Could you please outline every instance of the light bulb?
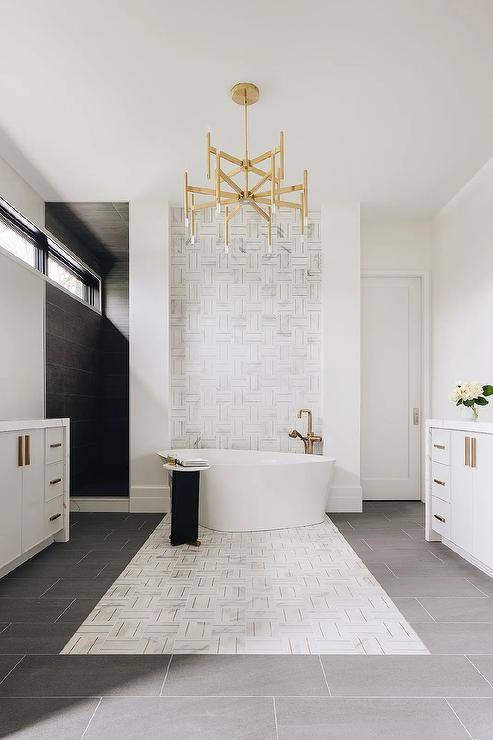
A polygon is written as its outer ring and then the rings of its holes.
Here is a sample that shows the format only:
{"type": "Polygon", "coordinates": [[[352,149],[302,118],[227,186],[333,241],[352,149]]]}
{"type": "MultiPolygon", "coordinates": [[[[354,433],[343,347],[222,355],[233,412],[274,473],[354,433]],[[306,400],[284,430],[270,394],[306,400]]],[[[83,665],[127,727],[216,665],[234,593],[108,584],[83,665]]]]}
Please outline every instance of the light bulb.
{"type": "Polygon", "coordinates": [[[221,204],[219,203],[217,203],[216,208],[216,212],[219,216],[221,212],[221,204]]]}
{"type": "Polygon", "coordinates": [[[195,235],[191,235],[190,240],[192,245],[195,244],[195,235]]]}
{"type": "Polygon", "coordinates": [[[274,202],[272,205],[272,213],[274,214],[276,211],[276,205],[274,202]]]}
{"type": "Polygon", "coordinates": [[[308,217],[305,217],[304,219],[304,223],[305,227],[308,226],[308,217]]]}
{"type": "Polygon", "coordinates": [[[268,244],[268,253],[271,254],[272,254],[273,248],[272,249],[272,244],[268,244]]]}
{"type": "Polygon", "coordinates": [[[185,219],[185,227],[188,228],[189,226],[189,219],[187,216],[185,219]]]}
{"type": "Polygon", "coordinates": [[[300,237],[300,243],[303,244],[305,240],[305,238],[304,234],[301,234],[300,237]]]}
{"type": "Polygon", "coordinates": [[[229,254],[229,245],[227,244],[225,244],[224,247],[225,254],[229,254]]]}

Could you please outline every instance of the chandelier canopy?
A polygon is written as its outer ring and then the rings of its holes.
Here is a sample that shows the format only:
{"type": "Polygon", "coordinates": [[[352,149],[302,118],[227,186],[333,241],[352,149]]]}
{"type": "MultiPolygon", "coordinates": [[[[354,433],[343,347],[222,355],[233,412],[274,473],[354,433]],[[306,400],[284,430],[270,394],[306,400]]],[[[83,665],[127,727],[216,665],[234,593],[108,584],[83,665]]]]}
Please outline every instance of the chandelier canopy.
{"type": "Polygon", "coordinates": [[[231,90],[232,100],[244,107],[244,145],[242,158],[234,156],[211,145],[211,132],[206,133],[206,175],[208,180],[213,179],[214,187],[198,187],[189,184],[188,171],[184,172],[184,201],[185,223],[190,230],[191,242],[195,243],[196,233],[196,212],[216,208],[218,215],[224,205],[224,237],[225,251],[229,252],[229,223],[247,203],[252,206],[267,224],[267,237],[268,251],[272,252],[272,230],[273,220],[276,209],[282,207],[294,209],[300,213],[302,240],[304,234],[308,213],[308,170],[304,171],[302,184],[284,185],[285,163],[285,151],[284,132],[280,132],[278,145],[251,159],[248,148],[248,107],[258,101],[260,93],[258,87],[252,83],[237,83],[231,90]],[[282,198],[287,194],[294,194],[295,200],[286,200],[282,198]],[[200,202],[198,196],[210,196],[213,198],[200,202]],[[212,173],[211,158],[215,166],[212,173]]]}

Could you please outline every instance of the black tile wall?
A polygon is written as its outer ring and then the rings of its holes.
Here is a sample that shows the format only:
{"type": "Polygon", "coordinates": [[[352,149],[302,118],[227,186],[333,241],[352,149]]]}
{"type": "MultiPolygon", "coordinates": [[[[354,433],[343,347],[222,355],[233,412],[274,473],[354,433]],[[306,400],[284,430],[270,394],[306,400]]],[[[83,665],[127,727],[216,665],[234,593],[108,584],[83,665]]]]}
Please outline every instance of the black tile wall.
{"type": "Polygon", "coordinates": [[[46,204],[48,228],[89,266],[103,276],[102,303],[102,316],[55,286],[47,284],[46,329],[46,411],[48,417],[68,416],[71,421],[71,496],[120,496],[129,494],[129,358],[128,335],[129,320],[128,309],[128,245],[110,255],[101,244],[99,254],[96,241],[91,241],[91,248],[84,244],[87,233],[82,231],[80,237],[74,236],[71,230],[50,212],[52,204],[46,204]]]}

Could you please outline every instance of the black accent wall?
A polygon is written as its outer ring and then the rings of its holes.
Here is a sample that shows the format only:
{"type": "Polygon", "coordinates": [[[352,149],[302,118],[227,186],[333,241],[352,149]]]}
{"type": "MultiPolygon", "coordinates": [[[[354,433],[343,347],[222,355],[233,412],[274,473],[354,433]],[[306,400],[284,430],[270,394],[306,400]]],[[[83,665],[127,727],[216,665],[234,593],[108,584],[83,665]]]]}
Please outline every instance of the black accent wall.
{"type": "Polygon", "coordinates": [[[128,303],[128,204],[80,204],[46,203],[46,224],[48,229],[74,253],[103,278],[101,315],[53,285],[47,285],[46,358],[46,395],[47,417],[68,416],[71,420],[71,496],[120,496],[129,494],[129,394],[128,303]]]}

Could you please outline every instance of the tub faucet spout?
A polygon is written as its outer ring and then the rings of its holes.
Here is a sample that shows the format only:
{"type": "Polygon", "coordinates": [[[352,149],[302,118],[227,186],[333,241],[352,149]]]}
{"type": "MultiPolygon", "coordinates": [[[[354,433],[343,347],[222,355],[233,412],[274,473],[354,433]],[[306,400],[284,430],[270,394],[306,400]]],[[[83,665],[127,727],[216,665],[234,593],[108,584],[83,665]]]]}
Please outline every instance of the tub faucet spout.
{"type": "Polygon", "coordinates": [[[300,409],[298,412],[298,418],[301,419],[303,414],[307,414],[307,434],[305,438],[298,430],[294,429],[289,432],[289,437],[294,439],[298,437],[303,441],[305,449],[305,454],[313,454],[314,450],[314,442],[323,442],[323,438],[319,435],[313,433],[312,418],[312,412],[308,409],[300,409]]]}

